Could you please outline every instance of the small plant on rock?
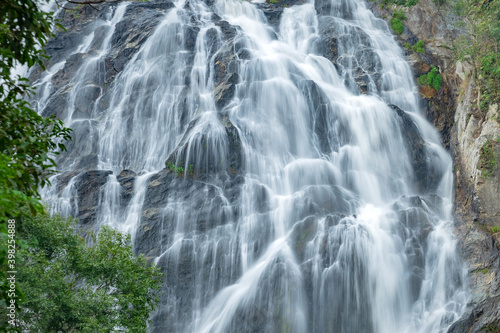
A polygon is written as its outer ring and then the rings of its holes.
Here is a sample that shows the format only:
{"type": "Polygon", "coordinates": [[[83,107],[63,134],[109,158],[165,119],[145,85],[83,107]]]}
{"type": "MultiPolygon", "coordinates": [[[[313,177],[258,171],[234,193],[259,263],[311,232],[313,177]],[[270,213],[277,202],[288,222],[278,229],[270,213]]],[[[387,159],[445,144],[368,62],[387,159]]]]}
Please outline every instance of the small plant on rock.
{"type": "Polygon", "coordinates": [[[390,18],[390,23],[391,27],[396,34],[399,35],[403,33],[404,29],[404,27],[402,21],[406,19],[406,17],[403,11],[404,10],[395,10],[393,13],[391,20],[390,18]]]}
{"type": "Polygon", "coordinates": [[[442,78],[438,71],[436,67],[432,66],[431,67],[431,71],[428,73],[419,77],[417,82],[421,85],[426,86],[432,86],[438,92],[440,88],[442,83],[442,78]]]}
{"type": "Polygon", "coordinates": [[[417,53],[425,53],[424,44],[425,43],[421,40],[414,45],[413,44],[412,50],[417,53]]]}
{"type": "Polygon", "coordinates": [[[168,160],[167,167],[168,169],[175,174],[176,177],[182,177],[184,174],[184,167],[180,166],[176,166],[178,165],[172,163],[169,161],[168,160]]]}

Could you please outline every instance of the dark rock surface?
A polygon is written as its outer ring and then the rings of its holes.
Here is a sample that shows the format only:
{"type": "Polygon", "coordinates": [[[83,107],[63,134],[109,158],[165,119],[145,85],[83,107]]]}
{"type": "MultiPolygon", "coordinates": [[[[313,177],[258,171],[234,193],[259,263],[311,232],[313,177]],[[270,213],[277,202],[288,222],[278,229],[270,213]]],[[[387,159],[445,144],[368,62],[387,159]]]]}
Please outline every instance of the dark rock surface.
{"type": "Polygon", "coordinates": [[[99,170],[90,170],[79,173],[78,171],[71,171],[62,173],[56,177],[58,195],[63,195],[61,193],[72,179],[74,183],[73,186],[75,197],[70,198],[72,206],[76,203],[77,211],[72,213],[78,218],[78,226],[83,233],[86,233],[90,231],[97,231],[100,225],[98,220],[96,220],[99,209],[99,202],[102,195],[101,191],[104,185],[107,183],[109,175],[111,175],[113,171],[99,170]]]}
{"type": "Polygon", "coordinates": [[[389,105],[397,114],[401,122],[401,133],[405,140],[405,144],[411,156],[411,162],[415,177],[416,186],[419,193],[426,193],[434,191],[438,185],[438,181],[442,178],[442,174],[437,174],[437,170],[434,170],[429,164],[429,159],[425,143],[416,124],[408,114],[395,105],[389,105]]]}

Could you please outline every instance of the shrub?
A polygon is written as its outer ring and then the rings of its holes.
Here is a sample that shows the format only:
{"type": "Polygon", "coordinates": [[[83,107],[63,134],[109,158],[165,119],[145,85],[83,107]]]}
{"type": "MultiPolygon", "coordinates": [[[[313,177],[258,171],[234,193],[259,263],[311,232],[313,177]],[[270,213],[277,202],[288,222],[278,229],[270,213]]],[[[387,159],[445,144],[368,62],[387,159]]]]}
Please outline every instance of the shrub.
{"type": "Polygon", "coordinates": [[[444,5],[447,1],[445,0],[433,0],[433,1],[436,5],[440,6],[444,5]]]}
{"type": "Polygon", "coordinates": [[[406,17],[403,11],[401,10],[395,10],[392,15],[392,19],[391,17],[390,22],[391,27],[396,34],[399,35],[403,33],[404,29],[404,27],[402,21],[406,19],[406,17]]]}
{"type": "Polygon", "coordinates": [[[480,272],[483,274],[487,274],[489,272],[489,268],[483,268],[485,269],[481,269],[480,272]]]}
{"type": "Polygon", "coordinates": [[[401,20],[402,21],[407,19],[405,14],[403,10],[401,9],[397,10],[395,10],[392,15],[396,18],[401,20]]]}
{"type": "Polygon", "coordinates": [[[103,227],[98,235],[92,235],[93,246],[88,246],[83,238],[76,234],[72,219],[62,219],[58,216],[40,215],[33,217],[27,216],[16,220],[17,235],[25,245],[18,250],[17,267],[18,275],[17,280],[25,294],[24,310],[16,314],[20,331],[49,332],[113,332],[117,330],[131,332],[145,332],[149,315],[158,301],[162,275],[157,267],[150,265],[143,256],[134,256],[129,235],[122,234],[108,227],[103,227]]]}
{"type": "Polygon", "coordinates": [[[493,226],[490,231],[491,231],[492,234],[499,232],[500,232],[500,227],[496,226],[493,226]]]}
{"type": "Polygon", "coordinates": [[[442,83],[442,78],[440,74],[438,72],[437,68],[433,66],[431,66],[431,71],[428,73],[419,77],[417,82],[421,85],[426,86],[432,86],[438,92],[440,88],[442,83]]]}
{"type": "Polygon", "coordinates": [[[421,40],[419,40],[414,46],[413,44],[412,50],[417,53],[425,53],[424,44],[425,43],[421,40]]]}
{"type": "Polygon", "coordinates": [[[396,34],[399,35],[403,33],[404,29],[404,27],[400,19],[393,17],[390,19],[390,23],[391,27],[396,34]]]}

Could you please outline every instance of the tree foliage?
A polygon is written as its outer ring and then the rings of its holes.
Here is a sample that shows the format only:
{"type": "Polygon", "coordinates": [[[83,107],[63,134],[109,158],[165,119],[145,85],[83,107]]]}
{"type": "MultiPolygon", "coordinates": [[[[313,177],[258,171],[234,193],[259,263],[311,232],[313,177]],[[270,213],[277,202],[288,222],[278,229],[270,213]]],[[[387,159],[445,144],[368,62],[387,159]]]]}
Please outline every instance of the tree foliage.
{"type": "MultiPolygon", "coordinates": [[[[43,208],[39,201],[38,187],[46,185],[48,176],[55,171],[54,149],[64,150],[63,140],[70,139],[69,131],[59,119],[42,117],[32,110],[24,98],[32,92],[27,79],[19,76],[15,77],[13,71],[16,66],[24,66],[29,68],[37,64],[43,68],[44,53],[43,47],[50,36],[50,31],[53,21],[51,14],[41,10],[38,1],[30,0],[0,0],[0,150],[0,303],[6,304],[7,292],[6,276],[7,232],[6,224],[8,219],[18,217],[22,207],[28,206],[32,213],[42,212],[43,208]]],[[[18,290],[18,302],[23,299],[22,291],[18,290]]],[[[2,319],[0,329],[6,323],[2,319]]]]}
{"type": "Polygon", "coordinates": [[[438,92],[440,88],[442,83],[442,78],[438,71],[436,67],[432,66],[431,67],[431,71],[426,74],[421,76],[418,78],[418,82],[420,85],[429,86],[433,87],[438,92]]]}
{"type": "Polygon", "coordinates": [[[26,298],[22,311],[18,315],[19,330],[43,332],[110,332],[118,329],[129,332],[145,332],[149,315],[158,300],[158,293],[161,283],[161,274],[156,266],[148,264],[142,255],[137,257],[133,254],[129,235],[122,234],[104,226],[98,235],[92,235],[93,246],[87,246],[83,238],[75,234],[74,225],[71,219],[62,219],[58,216],[39,215],[35,217],[26,216],[18,221],[19,236],[25,244],[18,257],[18,280],[26,298]]]}

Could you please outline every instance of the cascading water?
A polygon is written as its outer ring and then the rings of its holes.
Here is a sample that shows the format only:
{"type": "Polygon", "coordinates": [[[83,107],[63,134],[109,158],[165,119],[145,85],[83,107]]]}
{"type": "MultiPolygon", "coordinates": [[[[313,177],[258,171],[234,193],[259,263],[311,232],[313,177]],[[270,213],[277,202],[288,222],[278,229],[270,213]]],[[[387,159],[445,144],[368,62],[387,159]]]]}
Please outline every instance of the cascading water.
{"type": "MultiPolygon", "coordinates": [[[[54,211],[77,216],[79,204],[75,186],[84,172],[84,162],[99,170],[112,170],[99,194],[96,221],[133,234],[134,249],[152,258],[166,272],[159,309],[152,314],[151,332],[444,332],[463,312],[467,300],[466,271],[456,253],[452,230],[452,163],[431,126],[420,115],[412,72],[383,20],[376,19],[360,0],[310,0],[282,10],[278,24],[265,15],[269,5],[237,0],[179,0],[169,7],[154,30],[110,84],[107,79],[106,60],[117,41],[120,22],[131,15],[131,4],[105,7],[106,13],[88,29],[81,43],[68,53],[67,59],[84,54],[74,77],[65,86],[65,104],[59,115],[75,132],[76,143],[58,160],[65,177],[54,177],[52,187],[44,190],[44,197],[54,211]],[[128,185],[129,197],[121,194],[128,185]]],[[[52,113],[51,100],[58,97],[51,83],[67,62],[63,60],[53,65],[37,83],[39,112],[52,113]]]]}

